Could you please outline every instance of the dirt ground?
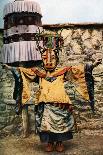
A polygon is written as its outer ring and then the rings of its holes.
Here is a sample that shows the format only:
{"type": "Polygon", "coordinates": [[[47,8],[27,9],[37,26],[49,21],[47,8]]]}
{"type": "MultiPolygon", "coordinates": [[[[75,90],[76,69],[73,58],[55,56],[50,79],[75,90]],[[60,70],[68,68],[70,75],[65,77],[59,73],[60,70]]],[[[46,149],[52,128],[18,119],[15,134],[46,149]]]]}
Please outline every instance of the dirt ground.
{"type": "Polygon", "coordinates": [[[65,147],[65,151],[62,153],[58,153],[55,151],[51,153],[46,153],[44,150],[44,148],[45,144],[41,144],[39,140],[38,136],[36,136],[32,134],[27,138],[23,138],[19,136],[17,136],[11,135],[13,136],[2,137],[0,140],[0,155],[49,155],[47,154],[54,155],[89,155],[103,155],[103,136],[99,135],[91,135],[75,134],[74,139],[67,142],[64,142],[65,147]]]}

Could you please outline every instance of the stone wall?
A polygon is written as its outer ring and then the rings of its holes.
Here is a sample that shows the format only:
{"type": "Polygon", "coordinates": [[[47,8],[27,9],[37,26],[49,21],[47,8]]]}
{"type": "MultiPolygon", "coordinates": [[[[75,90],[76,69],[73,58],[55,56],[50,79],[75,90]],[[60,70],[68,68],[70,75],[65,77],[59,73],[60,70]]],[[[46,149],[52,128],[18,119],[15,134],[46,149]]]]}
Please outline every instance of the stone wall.
{"type": "MultiPolygon", "coordinates": [[[[64,43],[65,47],[64,48],[60,54],[60,65],[64,66],[67,65],[74,65],[80,63],[84,63],[88,62],[91,63],[91,60],[94,59],[102,58],[103,56],[103,25],[94,24],[90,25],[78,25],[72,24],[74,25],[67,24],[69,25],[43,25],[47,32],[48,31],[56,31],[61,32],[62,35],[65,40],[64,43]],[[62,28],[62,33],[61,31],[62,28]]],[[[74,93],[76,93],[74,87],[70,86],[67,82],[65,86],[71,98],[75,109],[78,126],[82,129],[95,129],[100,131],[103,127],[102,115],[103,111],[103,95],[102,97],[103,91],[103,66],[102,64],[93,70],[93,74],[95,79],[95,101],[96,113],[94,116],[92,113],[89,106],[79,99],[80,95],[74,93]]],[[[15,132],[22,130],[21,117],[16,115],[14,110],[15,102],[12,98],[13,91],[14,85],[14,80],[12,75],[11,72],[3,70],[0,65],[0,129],[2,129],[5,131],[9,131],[9,130],[14,133],[15,132]]],[[[32,103],[29,107],[30,125],[31,129],[34,130],[34,106],[32,103]]],[[[37,85],[33,84],[32,84],[31,88],[33,97],[33,91],[37,89],[37,85]]],[[[0,47],[2,44],[2,34],[0,34],[0,47]]]]}
{"type": "MultiPolygon", "coordinates": [[[[12,75],[11,72],[4,69],[3,70],[0,64],[0,130],[5,128],[6,131],[6,127],[8,130],[14,129],[12,128],[19,123],[17,122],[20,122],[20,117],[17,117],[14,110],[14,105],[15,103],[13,99],[11,98],[13,98],[13,94],[14,80],[12,75]]],[[[0,63],[1,61],[1,51],[3,43],[3,30],[0,30],[0,63]]]]}

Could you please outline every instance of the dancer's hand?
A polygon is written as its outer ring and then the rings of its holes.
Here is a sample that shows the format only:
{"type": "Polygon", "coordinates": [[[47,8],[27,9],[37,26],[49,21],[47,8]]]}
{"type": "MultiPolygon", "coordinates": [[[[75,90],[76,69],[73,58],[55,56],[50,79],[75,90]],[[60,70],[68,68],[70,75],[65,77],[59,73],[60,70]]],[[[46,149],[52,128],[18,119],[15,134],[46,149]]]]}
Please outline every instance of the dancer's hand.
{"type": "Polygon", "coordinates": [[[97,59],[93,64],[93,68],[99,66],[97,65],[102,64],[102,59],[97,59]]]}

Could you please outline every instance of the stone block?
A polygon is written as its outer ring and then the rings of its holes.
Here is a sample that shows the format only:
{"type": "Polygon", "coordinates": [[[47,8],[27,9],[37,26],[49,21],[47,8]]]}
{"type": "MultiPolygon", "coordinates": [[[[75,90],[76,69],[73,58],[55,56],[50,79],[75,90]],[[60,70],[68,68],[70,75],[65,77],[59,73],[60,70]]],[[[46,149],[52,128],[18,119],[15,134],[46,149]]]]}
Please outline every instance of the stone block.
{"type": "Polygon", "coordinates": [[[4,104],[0,103],[0,111],[5,111],[6,109],[6,104],[4,104]]]}
{"type": "Polygon", "coordinates": [[[0,125],[0,130],[4,128],[6,126],[1,124],[0,125]]]}
{"type": "Polygon", "coordinates": [[[9,116],[8,123],[8,124],[12,124],[15,118],[15,115],[11,115],[13,116],[9,116]]]}
{"type": "Polygon", "coordinates": [[[6,106],[6,110],[9,111],[14,110],[14,105],[11,105],[7,104],[6,106]]]}
{"type": "Polygon", "coordinates": [[[8,105],[15,105],[15,100],[11,99],[4,98],[3,101],[8,105]]]}
{"type": "Polygon", "coordinates": [[[0,117],[8,117],[9,116],[9,112],[5,111],[0,111],[0,117]]]}
{"type": "Polygon", "coordinates": [[[0,117],[0,124],[6,124],[7,122],[7,117],[0,117]]]}
{"type": "Polygon", "coordinates": [[[14,125],[12,124],[8,126],[7,126],[2,130],[5,132],[12,132],[14,125]]]}

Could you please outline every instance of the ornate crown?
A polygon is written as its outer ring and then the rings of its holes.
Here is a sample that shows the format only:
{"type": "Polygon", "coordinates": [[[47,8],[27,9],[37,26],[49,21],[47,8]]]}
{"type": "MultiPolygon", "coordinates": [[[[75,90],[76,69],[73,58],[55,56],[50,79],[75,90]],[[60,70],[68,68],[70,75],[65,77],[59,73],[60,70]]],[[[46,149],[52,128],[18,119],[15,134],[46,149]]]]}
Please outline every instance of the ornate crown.
{"type": "Polygon", "coordinates": [[[48,48],[55,49],[53,50],[58,51],[63,47],[64,41],[62,36],[60,36],[62,35],[55,32],[44,32],[46,33],[42,32],[40,33],[38,33],[37,36],[37,46],[42,54],[44,50],[48,48]],[[42,41],[42,46],[40,46],[40,41],[42,41]]]}

